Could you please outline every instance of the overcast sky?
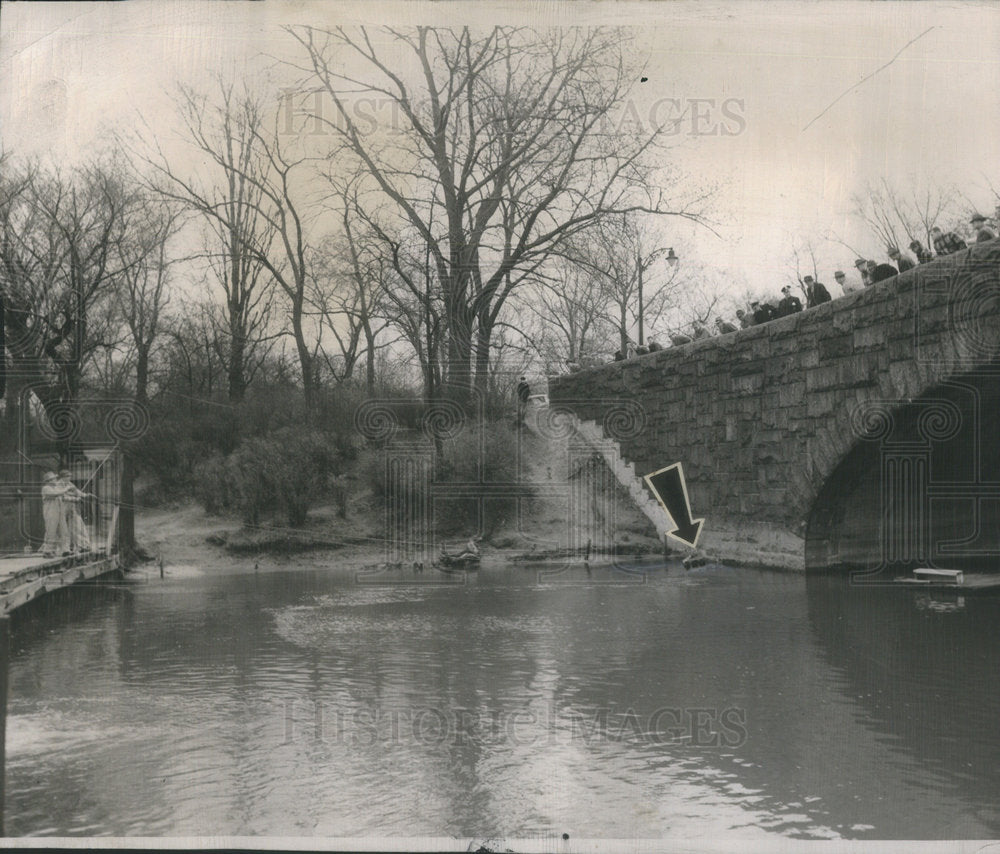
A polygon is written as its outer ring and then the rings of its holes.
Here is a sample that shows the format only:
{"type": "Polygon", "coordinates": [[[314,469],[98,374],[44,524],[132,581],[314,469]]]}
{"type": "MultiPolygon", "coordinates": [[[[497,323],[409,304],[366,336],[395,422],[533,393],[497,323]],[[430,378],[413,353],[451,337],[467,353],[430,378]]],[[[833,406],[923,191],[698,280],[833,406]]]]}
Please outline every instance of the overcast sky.
{"type": "Polygon", "coordinates": [[[834,234],[861,253],[881,260],[884,250],[852,213],[852,197],[883,177],[897,186],[957,184],[983,213],[992,213],[1000,150],[1000,6],[984,3],[832,3],[540,2],[510,3],[170,2],[12,3],[0,10],[0,131],[5,149],[20,153],[47,153],[69,164],[105,145],[113,129],[134,125],[138,111],[164,136],[170,134],[172,118],[166,93],[178,81],[206,87],[213,73],[253,75],[283,59],[301,58],[282,24],[488,24],[516,22],[533,26],[608,24],[636,26],[635,51],[647,64],[646,83],[637,83],[631,115],[644,122],[682,103],[689,109],[674,138],[671,156],[693,181],[720,185],[714,211],[720,236],[674,223],[662,229],[664,242],[677,245],[682,257],[718,270],[735,284],[776,291],[786,282],[793,242],[812,236],[821,250],[821,279],[831,285],[835,266],[851,270],[854,253],[823,239],[834,234]]]}

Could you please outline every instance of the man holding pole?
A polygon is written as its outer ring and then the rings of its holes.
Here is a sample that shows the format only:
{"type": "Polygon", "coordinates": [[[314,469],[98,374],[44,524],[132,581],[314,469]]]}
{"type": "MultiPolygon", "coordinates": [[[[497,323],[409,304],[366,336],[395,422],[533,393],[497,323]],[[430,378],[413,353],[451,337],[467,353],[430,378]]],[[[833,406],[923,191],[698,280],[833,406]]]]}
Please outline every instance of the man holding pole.
{"type": "Polygon", "coordinates": [[[45,530],[44,541],[39,551],[46,557],[59,556],[69,551],[69,536],[65,521],[64,505],[62,499],[66,491],[65,485],[61,482],[55,472],[49,471],[43,477],[43,485],[41,490],[42,508],[45,530]]]}
{"type": "Polygon", "coordinates": [[[70,470],[64,469],[59,472],[60,483],[65,490],[62,496],[64,525],[69,535],[69,547],[71,552],[87,552],[92,548],[88,531],[79,510],[81,500],[88,497],[97,499],[94,495],[82,491],[72,483],[70,470]]]}

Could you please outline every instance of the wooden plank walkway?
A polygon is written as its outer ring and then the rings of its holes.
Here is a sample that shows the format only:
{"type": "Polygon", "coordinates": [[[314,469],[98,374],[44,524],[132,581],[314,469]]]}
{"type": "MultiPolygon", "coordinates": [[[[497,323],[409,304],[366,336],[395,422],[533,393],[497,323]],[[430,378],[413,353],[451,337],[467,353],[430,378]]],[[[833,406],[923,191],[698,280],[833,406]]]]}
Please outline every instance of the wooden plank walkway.
{"type": "Polygon", "coordinates": [[[9,613],[19,607],[53,590],[96,578],[119,569],[119,562],[117,554],[108,555],[105,550],[94,550],[89,552],[58,558],[49,558],[39,555],[0,557],[0,614],[9,613]]]}

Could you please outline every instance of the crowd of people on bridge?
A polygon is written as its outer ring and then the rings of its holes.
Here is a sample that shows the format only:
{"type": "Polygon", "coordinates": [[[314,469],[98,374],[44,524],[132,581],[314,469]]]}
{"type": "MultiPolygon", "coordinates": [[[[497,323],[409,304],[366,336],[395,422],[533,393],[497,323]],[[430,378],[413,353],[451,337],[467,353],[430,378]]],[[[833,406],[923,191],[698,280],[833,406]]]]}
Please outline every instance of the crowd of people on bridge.
{"type": "MultiPolygon", "coordinates": [[[[933,252],[926,248],[917,240],[911,240],[909,247],[912,257],[895,246],[886,247],[887,261],[859,258],[853,263],[859,278],[852,281],[840,268],[834,272],[834,279],[845,295],[870,287],[939,257],[950,255],[968,248],[968,243],[953,231],[945,232],[938,226],[930,229],[933,252]]],[[[792,285],[787,285],[781,289],[781,298],[774,301],[756,300],[735,312],[735,323],[720,317],[715,318],[715,335],[725,335],[809,309],[830,301],[832,297],[825,285],[809,274],[798,279],[805,303],[792,292],[792,285]]],[[[997,238],[997,225],[1000,221],[1000,205],[992,223],[982,214],[974,213],[970,220],[977,244],[997,238]]],[[[669,335],[670,343],[676,347],[714,334],[700,321],[696,320],[691,324],[690,333],[678,332],[669,335]]],[[[630,343],[626,350],[620,349],[614,353],[613,360],[618,361],[662,350],[662,346],[652,338],[644,344],[630,343]]]]}

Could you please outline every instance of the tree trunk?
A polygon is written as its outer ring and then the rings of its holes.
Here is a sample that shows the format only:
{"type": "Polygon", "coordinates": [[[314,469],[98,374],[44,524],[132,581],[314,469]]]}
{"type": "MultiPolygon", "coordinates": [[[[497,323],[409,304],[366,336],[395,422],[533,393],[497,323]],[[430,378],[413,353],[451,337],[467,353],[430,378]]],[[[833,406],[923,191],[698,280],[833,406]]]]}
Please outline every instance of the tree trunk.
{"type": "Polygon", "coordinates": [[[245,374],[245,340],[239,329],[233,331],[231,327],[228,377],[228,398],[230,402],[235,403],[241,402],[245,396],[247,384],[245,374]]]}
{"type": "Polygon", "coordinates": [[[144,406],[148,403],[148,384],[149,362],[149,348],[145,346],[139,348],[137,355],[136,372],[136,401],[140,404],[144,406]]]}
{"type": "Polygon", "coordinates": [[[486,401],[489,389],[489,368],[490,346],[492,327],[487,320],[480,318],[477,330],[475,361],[475,388],[482,401],[486,401]]]}
{"type": "Polygon", "coordinates": [[[372,331],[370,323],[366,317],[363,323],[364,332],[366,343],[366,391],[369,396],[373,396],[375,392],[375,337],[372,331]]]}
{"type": "Polygon", "coordinates": [[[305,339],[302,323],[303,311],[302,300],[296,299],[293,306],[292,319],[293,333],[297,352],[301,367],[304,397],[307,411],[311,413],[314,407],[315,399],[315,378],[313,368],[312,357],[305,339]]]}
{"type": "Polygon", "coordinates": [[[468,402],[472,389],[472,338],[471,333],[472,317],[466,306],[450,305],[448,309],[448,321],[447,396],[459,402],[468,402]]]}

